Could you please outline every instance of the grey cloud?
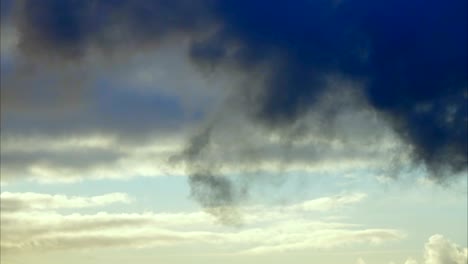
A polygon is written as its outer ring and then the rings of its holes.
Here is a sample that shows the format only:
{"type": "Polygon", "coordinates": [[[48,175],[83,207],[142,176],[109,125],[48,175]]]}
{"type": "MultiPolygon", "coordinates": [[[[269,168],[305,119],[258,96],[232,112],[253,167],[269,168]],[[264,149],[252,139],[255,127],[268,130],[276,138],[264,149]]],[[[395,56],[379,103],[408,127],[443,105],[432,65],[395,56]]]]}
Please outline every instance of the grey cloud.
{"type": "Polygon", "coordinates": [[[204,118],[224,96],[220,87],[224,85],[224,77],[204,78],[202,74],[191,68],[184,56],[171,56],[167,54],[180,54],[185,50],[184,44],[166,45],[157,52],[134,57],[130,60],[117,59],[111,63],[102,62],[98,55],[91,57],[96,57],[80,64],[43,66],[40,62],[29,64],[21,59],[16,59],[11,62],[6,61],[6,69],[2,68],[1,90],[2,110],[2,136],[34,135],[55,135],[59,137],[77,134],[105,133],[120,136],[122,140],[143,141],[154,134],[171,133],[175,130],[182,130],[204,118]],[[177,77],[181,75],[185,78],[177,77]]]}
{"type": "MultiPolygon", "coordinates": [[[[43,174],[44,179],[48,178],[46,170],[55,171],[56,180],[62,181],[73,180],[72,174],[86,173],[96,168],[114,163],[123,155],[117,151],[107,150],[70,150],[65,152],[49,151],[46,150],[27,153],[23,152],[8,152],[2,151],[1,159],[2,165],[2,174],[3,180],[13,180],[18,177],[27,177],[32,174],[36,173],[41,174],[40,170],[44,169],[43,174]]],[[[53,180],[55,176],[51,175],[52,177],[48,180],[53,180]]]]}
{"type": "Polygon", "coordinates": [[[54,137],[17,135],[16,137],[2,137],[2,149],[1,153],[2,167],[2,181],[7,182],[24,179],[46,182],[73,182],[85,179],[112,178],[118,179],[141,176],[179,175],[183,175],[183,171],[174,169],[168,162],[168,157],[180,150],[180,138],[158,135],[148,140],[143,144],[139,141],[126,141],[113,135],[102,134],[98,135],[76,134],[69,137],[54,137]]]}
{"type": "Polygon", "coordinates": [[[465,14],[461,12],[467,4],[462,1],[424,5],[399,2],[385,8],[370,1],[358,1],[354,5],[347,2],[321,1],[317,2],[301,1],[291,4],[269,3],[265,13],[263,2],[205,1],[195,3],[191,1],[109,1],[105,0],[86,2],[49,0],[39,7],[34,1],[20,1],[14,16],[21,35],[19,46],[24,54],[60,63],[81,62],[92,49],[114,56],[138,50],[156,49],[160,43],[173,37],[189,39],[191,50],[190,57],[198,64],[208,64],[213,68],[232,69],[258,79],[255,73],[260,68],[264,73],[259,85],[238,86],[239,105],[252,120],[259,122],[268,128],[291,126],[313,108],[323,91],[328,89],[325,78],[329,74],[341,74],[350,80],[361,80],[366,83],[360,89],[372,108],[387,116],[387,120],[400,137],[413,148],[412,157],[416,163],[423,162],[435,178],[455,174],[466,168],[466,133],[465,119],[466,91],[466,37],[465,14]],[[403,26],[390,29],[386,26],[395,22],[385,12],[401,12],[403,26]],[[418,19],[410,19],[413,9],[419,10],[418,19]],[[449,30],[431,32],[432,28],[449,27],[449,30]],[[425,111],[420,111],[420,105],[428,105],[425,111]],[[434,16],[435,10],[444,12],[434,16]],[[306,10],[317,13],[311,16],[306,10]],[[327,25],[325,31],[320,25],[327,25]],[[446,86],[450,89],[439,89],[446,86]],[[404,30],[412,30],[412,34],[404,30]]]}
{"type": "Polygon", "coordinates": [[[126,1],[94,1],[90,2],[72,1],[61,1],[49,0],[38,6],[34,1],[22,1],[18,9],[17,17],[19,28],[23,36],[19,44],[22,51],[33,56],[55,59],[67,58],[71,60],[80,58],[91,48],[98,48],[105,52],[113,52],[112,47],[117,46],[136,45],[138,50],[147,46],[153,47],[166,36],[172,34],[174,30],[182,32],[193,31],[202,26],[206,16],[205,5],[191,1],[126,1]],[[50,53],[42,53],[43,50],[54,51],[50,53]]]}
{"type": "Polygon", "coordinates": [[[247,199],[251,186],[271,186],[275,181],[275,177],[264,179],[254,176],[266,170],[279,174],[294,170],[306,172],[311,178],[316,172],[336,172],[343,173],[347,170],[369,170],[395,178],[404,167],[409,165],[410,148],[404,145],[388,126],[378,118],[378,114],[363,103],[358,92],[351,92],[344,90],[343,86],[356,85],[344,82],[338,78],[331,78],[328,85],[335,86],[329,93],[324,94],[315,107],[301,120],[287,128],[268,129],[260,125],[250,123],[243,114],[234,109],[221,112],[197,134],[193,136],[182,155],[175,156],[173,160],[185,163],[190,178],[189,183],[196,194],[195,198],[203,205],[221,203],[228,203],[232,208],[239,202],[247,199]],[[238,174],[229,176],[229,166],[237,167],[238,174]],[[337,101],[340,109],[335,108],[337,101]]]}
{"type": "MultiPolygon", "coordinates": [[[[271,160],[279,164],[277,172],[295,164],[317,166],[329,160],[339,165],[351,160],[369,160],[384,152],[393,154],[385,166],[377,162],[375,166],[397,168],[412,161],[415,166],[424,165],[433,177],[443,180],[466,170],[466,77],[465,26],[466,14],[460,12],[467,5],[462,1],[432,3],[426,6],[417,1],[410,5],[403,1],[379,5],[372,1],[342,2],[338,5],[333,1],[296,1],[291,4],[256,1],[110,1],[68,1],[46,0],[40,5],[31,0],[19,1],[12,18],[19,32],[18,49],[25,66],[9,76],[2,84],[2,98],[10,99],[1,104],[8,109],[6,117],[2,116],[2,125],[10,133],[17,131],[36,131],[66,134],[71,131],[116,133],[128,138],[144,138],[160,130],[171,131],[187,128],[179,124],[214,118],[199,136],[194,136],[181,155],[193,189],[202,188],[206,193],[193,195],[204,204],[212,204],[207,198],[233,204],[248,192],[249,179],[241,178],[231,179],[222,174],[227,164],[241,164],[241,170],[254,170],[271,160]],[[190,60],[213,74],[243,75],[247,81],[227,89],[226,96],[217,101],[228,105],[217,109],[201,107],[198,114],[185,119],[177,97],[136,95],[115,90],[108,91],[94,87],[107,64],[126,62],[135,54],[148,54],[153,50],[161,48],[164,43],[185,42],[190,60]],[[379,149],[380,137],[390,129],[397,146],[379,149]],[[328,76],[335,74],[360,83],[357,87],[340,83],[330,83],[328,76]],[[402,14],[401,27],[387,28],[394,23],[388,12],[402,14]],[[300,138],[315,137],[325,142],[308,142],[306,147],[298,147],[300,138]],[[359,91],[361,99],[351,104],[342,98],[359,91]],[[40,66],[48,69],[29,78],[21,77],[29,70],[36,70],[40,66]],[[53,116],[71,105],[79,109],[65,115],[53,116]],[[345,113],[365,111],[365,118],[355,119],[345,113]],[[44,118],[35,118],[34,110],[46,108],[44,118]],[[450,25],[452,30],[430,31],[441,26],[450,25]],[[268,142],[268,136],[279,137],[278,143],[268,142]],[[345,88],[337,93],[330,93],[337,85],[345,88]],[[418,10],[418,19],[412,19],[413,9],[418,10]],[[242,121],[227,124],[237,118],[240,114],[242,121]]],[[[61,167],[46,161],[48,166],[61,167]]]]}
{"type": "Polygon", "coordinates": [[[216,216],[222,223],[232,225],[239,225],[242,221],[240,215],[235,206],[239,204],[241,195],[237,194],[232,181],[225,176],[217,175],[211,175],[212,172],[204,172],[199,171],[189,176],[189,183],[191,187],[191,196],[197,201],[209,212],[216,216]]]}

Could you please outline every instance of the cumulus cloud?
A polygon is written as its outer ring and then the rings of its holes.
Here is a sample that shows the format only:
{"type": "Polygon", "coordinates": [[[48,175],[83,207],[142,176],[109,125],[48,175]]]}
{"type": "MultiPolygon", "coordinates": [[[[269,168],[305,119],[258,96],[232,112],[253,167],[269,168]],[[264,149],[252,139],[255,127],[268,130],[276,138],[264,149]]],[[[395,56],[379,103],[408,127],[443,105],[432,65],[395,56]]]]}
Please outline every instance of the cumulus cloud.
{"type": "Polygon", "coordinates": [[[468,259],[468,248],[463,248],[440,235],[437,234],[430,237],[428,242],[425,245],[425,252],[424,256],[426,264],[466,264],[468,259]]]}
{"type": "MultiPolygon", "coordinates": [[[[424,246],[424,264],[466,264],[468,260],[468,248],[464,248],[451,241],[443,236],[439,234],[435,234],[430,237],[424,246]]],[[[405,262],[405,264],[419,264],[416,260],[412,258],[408,258],[405,262]]]]}
{"type": "MultiPolygon", "coordinates": [[[[109,194],[91,198],[79,197],[55,197],[56,202],[41,203],[45,206],[18,207],[18,210],[9,210],[2,212],[1,219],[2,235],[1,239],[2,253],[7,254],[17,252],[52,250],[73,250],[89,248],[114,247],[139,248],[143,247],[176,246],[191,244],[201,244],[221,246],[231,254],[263,254],[304,249],[325,249],[350,246],[361,243],[374,245],[393,240],[398,240],[404,238],[404,233],[393,229],[380,229],[366,228],[356,224],[313,220],[307,213],[296,211],[297,205],[290,205],[283,208],[274,208],[263,206],[243,208],[247,216],[244,226],[234,229],[225,226],[213,225],[215,218],[204,212],[190,212],[168,213],[157,212],[135,213],[106,213],[84,214],[78,213],[64,214],[54,210],[66,207],[81,207],[90,203],[97,205],[105,205],[109,200],[118,201],[122,199],[111,198],[116,194],[109,194]],[[89,202],[94,199],[99,202],[89,202]],[[286,215],[283,210],[289,210],[286,215]]],[[[46,194],[9,193],[2,196],[2,207],[10,204],[11,199],[4,199],[3,197],[24,197],[19,200],[38,200],[42,202],[44,197],[54,197],[46,194]]]]}

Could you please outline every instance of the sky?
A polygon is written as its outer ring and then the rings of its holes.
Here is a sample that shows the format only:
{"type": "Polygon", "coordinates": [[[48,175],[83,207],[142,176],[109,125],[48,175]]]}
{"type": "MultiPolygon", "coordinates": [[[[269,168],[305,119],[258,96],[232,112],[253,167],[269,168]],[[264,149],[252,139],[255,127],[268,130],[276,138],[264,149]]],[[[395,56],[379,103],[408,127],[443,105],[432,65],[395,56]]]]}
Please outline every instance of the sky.
{"type": "Polygon", "coordinates": [[[259,0],[86,0],[0,0],[1,179],[1,222],[0,261],[5,264],[106,263],[179,263],[410,264],[466,264],[468,258],[467,129],[468,115],[467,0],[436,1],[302,0],[293,1],[259,0]]]}

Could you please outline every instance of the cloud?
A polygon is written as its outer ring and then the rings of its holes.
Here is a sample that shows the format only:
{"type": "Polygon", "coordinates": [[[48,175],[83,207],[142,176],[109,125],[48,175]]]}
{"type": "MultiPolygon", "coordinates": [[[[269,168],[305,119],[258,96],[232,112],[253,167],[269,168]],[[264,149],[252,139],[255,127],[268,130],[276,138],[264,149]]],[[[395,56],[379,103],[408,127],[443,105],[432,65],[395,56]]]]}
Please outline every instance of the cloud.
{"type": "MultiPolygon", "coordinates": [[[[430,237],[424,246],[424,264],[466,264],[468,260],[468,248],[464,248],[451,241],[447,239],[443,236],[439,234],[435,234],[430,237]]],[[[405,264],[419,264],[416,260],[412,258],[408,258],[405,262],[405,264]]]]}
{"type": "Polygon", "coordinates": [[[356,262],[356,264],[366,264],[366,263],[362,258],[358,258],[356,262]]]}
{"type": "Polygon", "coordinates": [[[311,177],[323,173],[342,175],[360,171],[371,171],[391,177],[396,177],[402,168],[410,164],[410,151],[388,127],[376,117],[376,113],[359,102],[359,95],[343,91],[343,86],[354,84],[331,77],[329,85],[339,87],[322,97],[309,115],[288,129],[266,129],[262,126],[250,124],[243,115],[232,111],[222,113],[198,132],[180,155],[175,156],[172,160],[184,164],[190,179],[197,177],[198,181],[190,181],[192,190],[204,190],[198,193],[207,202],[231,201],[232,207],[248,198],[251,187],[275,185],[275,181],[288,181],[288,172],[301,172],[311,177]],[[335,101],[329,98],[341,98],[343,111],[336,111],[335,101]],[[224,185],[214,184],[210,180],[224,181],[224,185]],[[229,197],[220,196],[210,194],[229,194],[229,197]],[[260,177],[265,172],[271,173],[266,177],[260,177]],[[347,97],[338,97],[346,93],[347,97]],[[202,182],[201,177],[207,177],[202,182]],[[233,169],[239,173],[233,173],[233,169]]]}
{"type": "Polygon", "coordinates": [[[125,193],[112,193],[100,196],[86,197],[69,197],[62,195],[53,195],[34,193],[20,193],[2,192],[0,196],[1,200],[1,208],[2,212],[13,212],[26,210],[42,210],[47,209],[78,208],[95,207],[108,205],[114,203],[129,203],[130,199],[125,193]]]}
{"type": "Polygon", "coordinates": [[[418,264],[418,263],[415,259],[411,258],[408,258],[405,262],[405,264],[418,264]]]}
{"type": "Polygon", "coordinates": [[[300,209],[308,211],[326,211],[343,206],[350,205],[357,203],[361,201],[367,197],[367,195],[363,193],[355,193],[355,194],[339,196],[327,197],[317,199],[308,201],[294,206],[292,209],[300,209]]]}
{"type": "Polygon", "coordinates": [[[140,176],[183,175],[183,171],[174,169],[167,161],[170,155],[179,151],[181,143],[176,139],[160,136],[150,140],[144,144],[137,142],[124,142],[113,134],[78,134],[71,136],[52,137],[48,136],[2,136],[2,157],[2,181],[6,182],[24,179],[53,183],[58,182],[74,182],[86,179],[95,179],[104,178],[119,179],[140,176]]]}
{"type": "Polygon", "coordinates": [[[22,201],[34,201],[30,207],[19,206],[16,210],[2,211],[1,220],[2,235],[1,239],[2,253],[9,254],[21,252],[40,252],[54,250],[75,250],[108,247],[140,248],[145,247],[173,247],[192,244],[220,247],[230,254],[264,254],[305,249],[325,249],[350,246],[361,243],[374,245],[393,240],[399,240],[405,236],[402,232],[391,229],[370,229],[354,224],[324,221],[318,221],[302,211],[295,210],[296,205],[291,205],[284,208],[260,206],[243,208],[247,216],[243,226],[234,229],[213,224],[216,220],[207,213],[199,212],[157,213],[153,212],[137,213],[110,213],[102,212],[91,214],[74,213],[70,214],[58,213],[57,209],[70,207],[79,208],[86,206],[99,206],[123,200],[121,195],[110,194],[88,198],[55,196],[44,194],[16,193],[2,194],[2,207],[11,204],[9,197],[13,196],[22,201]],[[286,215],[282,210],[289,210],[286,215]],[[43,202],[46,196],[48,202],[43,202]]]}
{"type": "MultiPolygon", "coordinates": [[[[17,32],[11,25],[11,24],[6,23],[2,23],[0,28],[2,31],[2,37],[0,41],[1,45],[0,49],[0,53],[2,57],[6,57],[11,56],[14,51],[17,44],[18,39],[17,32]]],[[[3,3],[5,1],[2,1],[2,5],[3,3]]],[[[3,6],[2,9],[3,11],[3,6]]]]}
{"type": "MultiPolygon", "coordinates": [[[[146,144],[149,137],[201,126],[201,132],[189,139],[186,147],[170,157],[183,163],[171,164],[176,172],[181,168],[189,177],[194,197],[203,204],[212,205],[214,200],[235,203],[248,197],[250,182],[242,178],[231,179],[232,173],[295,170],[314,172],[328,170],[333,172],[361,168],[381,170],[424,166],[427,173],[439,182],[466,172],[467,156],[466,95],[467,75],[466,1],[394,1],[385,4],[367,0],[349,1],[246,1],[152,1],[136,0],[131,2],[102,0],[88,2],[47,0],[39,7],[33,0],[15,1],[15,8],[6,10],[13,32],[7,53],[16,52],[14,61],[2,61],[2,134],[80,135],[98,133],[118,137],[117,145],[126,140],[146,144]],[[172,73],[151,68],[144,72],[134,65],[149,61],[157,50],[162,54],[169,49],[183,66],[189,61],[206,76],[193,74],[196,70],[186,67],[171,67],[172,73]],[[181,102],[189,101],[193,94],[176,89],[180,86],[197,86],[207,76],[220,76],[226,85],[214,85],[216,92],[204,92],[194,102],[195,107],[185,112],[181,102]],[[218,195],[224,189],[231,198],[218,195]],[[138,89],[128,89],[139,81],[138,89]],[[173,87],[165,81],[175,79],[173,87]]],[[[75,181],[86,178],[123,178],[135,175],[152,176],[166,173],[166,158],[136,155],[132,152],[108,149],[85,152],[70,152],[60,156],[46,149],[35,153],[2,153],[2,170],[11,178],[21,175],[35,179],[75,181]]]]}
{"type": "Polygon", "coordinates": [[[66,121],[58,126],[66,128],[62,131],[44,127],[49,121],[39,124],[34,133],[24,131],[14,127],[7,126],[1,137],[2,182],[13,181],[17,179],[27,179],[44,182],[75,182],[80,180],[105,178],[118,179],[133,177],[152,177],[164,175],[192,175],[200,169],[200,173],[209,172],[215,177],[237,175],[231,185],[234,189],[243,187],[238,184],[248,178],[251,184],[264,184],[270,182],[264,177],[260,177],[262,173],[276,174],[294,172],[306,173],[312,177],[316,174],[327,173],[342,175],[363,170],[373,171],[377,174],[393,176],[396,166],[408,166],[408,151],[398,139],[370,110],[350,105],[348,111],[337,114],[333,122],[324,122],[323,118],[333,107],[330,101],[324,100],[320,107],[303,122],[288,131],[271,131],[247,122],[239,113],[227,112],[213,128],[209,137],[204,137],[209,141],[198,147],[198,155],[190,154],[192,158],[188,159],[188,154],[194,151],[186,146],[186,137],[196,130],[196,125],[187,125],[183,130],[159,129],[149,130],[147,135],[138,134],[140,130],[145,130],[145,119],[135,121],[134,128],[135,132],[122,132],[128,124],[124,121],[117,127],[110,125],[92,125],[88,124],[89,128],[76,130],[66,121]]]}
{"type": "Polygon", "coordinates": [[[189,43],[189,57],[198,65],[206,65],[218,72],[238,72],[248,76],[251,82],[235,89],[233,99],[237,108],[243,111],[252,121],[262,123],[266,128],[291,127],[316,105],[321,94],[329,88],[326,80],[329,75],[337,74],[349,80],[357,80],[364,84],[359,88],[370,107],[382,114],[401,139],[411,146],[415,163],[423,162],[436,178],[466,170],[466,117],[467,53],[466,22],[466,1],[434,2],[429,3],[398,1],[390,4],[364,0],[355,2],[343,1],[297,1],[293,3],[254,1],[177,1],[169,4],[164,1],[148,1],[116,2],[105,0],[86,2],[48,0],[39,7],[32,1],[21,1],[11,14],[19,32],[18,46],[21,53],[33,60],[38,58],[61,65],[79,64],[94,54],[103,54],[103,58],[121,57],[159,48],[161,43],[179,38],[189,43]],[[397,20],[389,14],[399,14],[397,20]]]}
{"type": "MultiPolygon", "coordinates": [[[[55,50],[50,53],[43,54],[45,58],[54,59],[50,56],[63,57],[69,59],[81,59],[92,47],[105,53],[105,49],[116,45],[118,41],[123,41],[122,47],[137,45],[133,48],[153,47],[166,37],[171,35],[175,32],[190,32],[198,29],[204,24],[204,20],[208,18],[205,5],[184,0],[175,2],[167,3],[163,1],[153,1],[149,3],[147,1],[117,2],[103,0],[90,3],[78,3],[71,1],[61,1],[49,0],[39,7],[31,1],[22,1],[17,16],[19,28],[23,35],[19,45],[23,52],[41,57],[37,52],[45,50],[55,50]]],[[[115,50],[107,50],[108,53],[115,50]]]]}
{"type": "Polygon", "coordinates": [[[468,257],[468,248],[462,248],[454,243],[443,237],[442,235],[437,234],[430,237],[428,242],[425,245],[425,252],[424,256],[426,264],[463,264],[467,263],[468,257]]]}
{"type": "MultiPolygon", "coordinates": [[[[381,229],[367,229],[363,230],[324,230],[313,232],[309,235],[294,234],[294,237],[298,239],[287,243],[282,243],[276,239],[273,239],[273,241],[267,245],[254,247],[240,253],[250,255],[265,254],[277,252],[284,252],[308,249],[330,249],[332,248],[349,246],[355,244],[361,244],[363,243],[377,245],[386,241],[399,240],[405,237],[403,233],[395,230],[381,229]]],[[[289,239],[288,235],[281,238],[284,239],[289,239]]]]}
{"type": "Polygon", "coordinates": [[[391,4],[377,4],[373,1],[341,2],[337,5],[335,1],[297,1],[291,4],[279,2],[266,4],[262,1],[223,1],[215,7],[224,25],[213,38],[208,38],[195,47],[192,56],[196,61],[205,61],[223,66],[225,62],[236,65],[245,72],[266,65],[266,76],[259,88],[248,87],[240,92],[247,102],[244,106],[255,119],[272,126],[290,126],[310,110],[317,102],[322,91],[327,90],[326,76],[337,72],[353,80],[366,80],[362,87],[364,96],[373,108],[387,116],[389,121],[401,138],[413,147],[413,158],[417,161],[423,161],[430,170],[447,169],[457,172],[466,167],[466,145],[466,89],[467,79],[466,24],[458,24],[468,19],[465,13],[458,10],[466,7],[466,2],[459,1],[443,4],[434,1],[430,3],[398,1],[391,4]],[[223,51],[221,56],[210,56],[209,52],[198,52],[200,46],[210,51],[223,51]],[[239,48],[230,54],[229,50],[233,41],[239,48]],[[429,105],[424,111],[418,111],[420,105],[429,105]],[[400,14],[397,22],[390,14],[400,14]]]}
{"type": "MultiPolygon", "coordinates": [[[[466,43],[466,38],[454,34],[442,41],[434,39],[435,46],[427,45],[427,40],[434,37],[432,28],[450,24],[450,31],[466,32],[466,26],[459,26],[454,20],[466,21],[466,14],[458,12],[455,20],[452,15],[455,9],[467,6],[459,2],[446,5],[414,3],[410,5],[402,1],[389,5],[365,1],[357,3],[326,1],[299,1],[292,4],[243,1],[224,1],[216,6],[222,25],[218,31],[193,45],[190,55],[196,63],[214,66],[235,68],[251,77],[252,82],[237,89],[239,108],[250,120],[266,127],[264,135],[271,131],[277,131],[281,138],[285,136],[312,113],[318,111],[319,118],[302,127],[302,133],[338,140],[346,137],[325,124],[334,123],[338,116],[349,109],[349,101],[341,100],[356,91],[361,97],[356,108],[373,111],[376,118],[386,121],[407,148],[402,148],[406,163],[388,159],[387,164],[392,167],[404,167],[410,160],[413,166],[425,165],[428,174],[441,181],[447,176],[458,175],[466,170],[466,60],[462,61],[459,56],[466,58],[466,50],[459,43],[466,43]],[[406,26],[388,28],[388,25],[401,23],[407,21],[412,31],[405,33],[406,26]],[[402,15],[404,19],[397,21],[387,15],[388,10],[402,15]],[[456,68],[455,72],[440,68],[442,61],[456,68]],[[330,76],[339,76],[352,84],[336,81],[336,77],[330,83],[330,76]],[[415,21],[412,10],[419,10],[421,16],[415,21]],[[457,47],[446,54],[440,47],[457,47]],[[441,87],[451,86],[451,92],[443,93],[441,87]],[[320,105],[328,98],[331,107],[320,105]],[[331,93],[337,86],[343,88],[337,93],[331,93]],[[434,71],[438,73],[428,78],[427,73],[434,71]],[[444,10],[443,14],[437,13],[440,9],[444,10]]],[[[193,137],[186,150],[190,154],[187,160],[194,165],[190,175],[205,175],[211,179],[217,174],[224,182],[229,181],[218,167],[217,159],[230,145],[216,140],[216,126],[230,127],[223,122],[226,117],[222,116],[208,124],[205,130],[193,137]],[[214,157],[203,162],[210,153],[214,157]]],[[[327,154],[316,144],[306,156],[311,164],[327,154]]],[[[295,154],[300,153],[300,149],[291,148],[285,167],[294,166],[295,154]]],[[[238,146],[239,142],[255,145],[250,132],[232,145],[238,146]]],[[[367,135],[370,131],[381,131],[367,127],[353,134],[367,135]]],[[[351,122],[340,128],[352,132],[353,126],[351,122]]],[[[240,125],[230,130],[240,134],[240,125]]],[[[206,194],[221,192],[207,188],[206,194]]],[[[243,156],[259,162],[254,158],[241,152],[243,156]]],[[[340,165],[339,154],[334,163],[340,165]]],[[[231,182],[222,186],[236,186],[231,182]]],[[[258,155],[269,155],[275,152],[262,153],[258,155]]],[[[208,184],[214,189],[220,185],[208,184]]]]}

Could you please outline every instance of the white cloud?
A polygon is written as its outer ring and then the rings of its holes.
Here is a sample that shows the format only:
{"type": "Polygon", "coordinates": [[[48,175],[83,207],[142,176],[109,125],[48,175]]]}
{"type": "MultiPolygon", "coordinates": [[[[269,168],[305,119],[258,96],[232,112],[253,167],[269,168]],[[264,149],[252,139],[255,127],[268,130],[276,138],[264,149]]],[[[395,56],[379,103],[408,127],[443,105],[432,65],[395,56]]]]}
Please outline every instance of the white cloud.
{"type": "Polygon", "coordinates": [[[125,203],[129,203],[130,199],[127,194],[121,193],[111,193],[99,196],[87,197],[68,197],[64,195],[55,195],[35,193],[27,192],[29,193],[20,193],[2,192],[0,196],[1,200],[1,208],[2,212],[11,212],[22,211],[30,209],[42,210],[47,209],[75,208],[79,208],[103,206],[118,202],[125,203]]]}
{"type": "MultiPolygon", "coordinates": [[[[466,264],[468,260],[468,248],[463,248],[440,235],[441,234],[435,234],[429,238],[428,242],[424,245],[424,264],[466,264]]],[[[405,264],[419,264],[416,260],[412,258],[408,258],[405,262],[405,264]]]]}
{"type": "MultiPolygon", "coordinates": [[[[107,247],[123,247],[132,248],[166,246],[178,246],[186,244],[198,244],[215,245],[224,249],[232,254],[267,254],[273,252],[310,249],[326,249],[351,246],[357,244],[366,244],[375,245],[387,241],[403,239],[404,234],[398,230],[388,229],[371,229],[352,223],[334,222],[317,220],[317,216],[311,217],[307,211],[292,210],[296,205],[283,208],[262,206],[239,208],[246,216],[244,225],[237,228],[228,227],[216,224],[216,219],[204,212],[157,213],[153,212],[127,214],[123,213],[64,214],[54,210],[62,208],[80,208],[90,206],[98,206],[128,200],[126,195],[109,194],[90,198],[57,196],[43,194],[19,193],[2,194],[2,208],[6,202],[11,207],[11,200],[27,201],[31,203],[28,207],[20,206],[12,210],[1,212],[1,244],[2,252],[9,253],[28,251],[79,249],[107,247]],[[289,210],[286,214],[283,210],[289,210]]],[[[326,206],[318,211],[324,212],[331,207],[326,206]]],[[[351,194],[348,199],[341,200],[354,200],[351,194]]]]}
{"type": "Polygon", "coordinates": [[[25,137],[1,137],[2,147],[2,181],[7,182],[25,178],[47,183],[62,182],[74,182],[86,179],[98,179],[102,178],[115,179],[122,179],[130,177],[141,176],[184,175],[184,170],[179,166],[175,166],[168,161],[170,157],[181,151],[182,145],[180,137],[176,139],[160,136],[146,142],[125,142],[110,134],[92,134],[88,135],[78,135],[70,137],[49,137],[45,136],[25,137]]]}
{"type": "Polygon", "coordinates": [[[468,259],[468,248],[463,248],[440,235],[437,234],[430,237],[428,242],[425,245],[425,253],[424,255],[426,264],[466,264],[468,259]]]}
{"type": "Polygon", "coordinates": [[[297,250],[314,249],[328,249],[353,245],[363,243],[377,245],[387,241],[400,240],[406,236],[400,231],[388,229],[363,229],[359,230],[347,229],[323,229],[312,232],[306,226],[302,226],[303,230],[301,232],[289,234],[282,234],[278,240],[265,237],[269,240],[265,245],[258,246],[241,252],[244,254],[265,254],[275,252],[284,252],[297,250]]]}
{"type": "Polygon", "coordinates": [[[340,195],[320,198],[304,202],[290,207],[290,209],[296,210],[315,211],[325,211],[351,204],[357,203],[361,201],[367,197],[367,195],[363,193],[355,193],[350,195],[340,195]]]}
{"type": "Polygon", "coordinates": [[[356,264],[366,264],[366,263],[362,258],[358,258],[356,262],[356,264]]]}
{"type": "Polygon", "coordinates": [[[415,259],[411,258],[408,258],[405,262],[405,264],[418,264],[418,263],[415,259]]]}

